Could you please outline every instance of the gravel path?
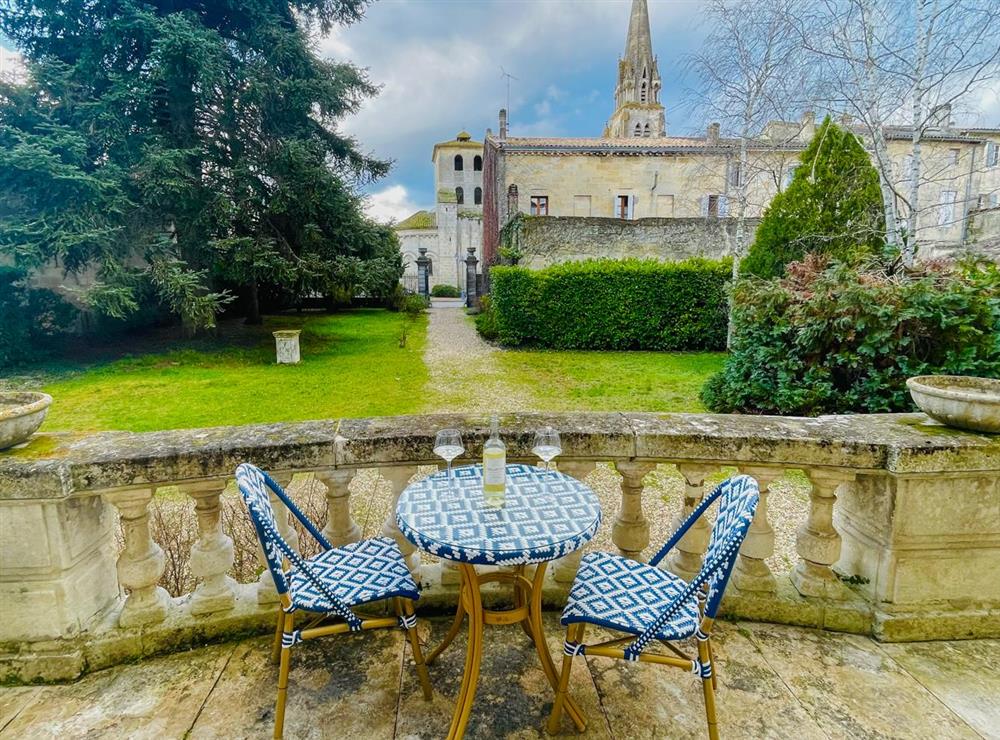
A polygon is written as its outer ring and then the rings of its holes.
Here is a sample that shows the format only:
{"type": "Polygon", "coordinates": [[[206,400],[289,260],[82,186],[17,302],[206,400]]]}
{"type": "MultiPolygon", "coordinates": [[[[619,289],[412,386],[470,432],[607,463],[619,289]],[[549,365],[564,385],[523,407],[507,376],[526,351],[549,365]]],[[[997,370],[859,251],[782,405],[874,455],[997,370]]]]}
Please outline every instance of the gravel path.
{"type": "Polygon", "coordinates": [[[480,338],[472,321],[462,309],[431,308],[429,312],[429,322],[424,359],[430,374],[426,412],[468,412],[472,413],[530,411],[535,407],[529,390],[509,384],[496,358],[499,351],[480,338]]]}

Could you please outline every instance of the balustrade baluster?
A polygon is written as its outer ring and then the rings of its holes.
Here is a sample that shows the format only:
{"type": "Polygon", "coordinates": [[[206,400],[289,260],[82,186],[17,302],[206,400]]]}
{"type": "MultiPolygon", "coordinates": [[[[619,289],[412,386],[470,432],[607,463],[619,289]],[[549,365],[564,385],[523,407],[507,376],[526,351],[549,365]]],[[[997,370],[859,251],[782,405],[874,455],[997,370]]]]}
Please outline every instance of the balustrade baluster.
{"type": "Polygon", "coordinates": [[[118,580],[121,586],[130,591],[118,619],[121,627],[136,627],[160,622],[166,617],[170,604],[170,598],[166,590],[157,585],[165,567],[165,556],[159,545],[151,538],[149,524],[149,506],[156,489],[147,487],[110,491],[104,494],[105,499],[117,508],[121,516],[125,545],[117,561],[118,580]]]}
{"type": "MultiPolygon", "coordinates": [[[[555,561],[552,567],[553,578],[557,583],[571,584],[575,577],[585,548],[581,548],[555,561]]],[[[595,469],[596,463],[592,461],[567,460],[558,462],[558,468],[564,473],[581,481],[595,469]]]]}
{"type": "Polygon", "coordinates": [[[768,519],[768,508],[769,488],[772,482],[783,474],[783,470],[756,466],[740,467],[741,472],[751,476],[757,480],[760,488],[760,500],[746,538],[740,550],[740,554],[733,573],[733,582],[736,587],[746,592],[772,593],[776,591],[776,580],[765,560],[774,553],[774,532],[768,519]]]}
{"type": "Polygon", "coordinates": [[[810,511],[806,522],[800,527],[796,541],[796,549],[801,559],[792,573],[792,582],[801,595],[840,599],[846,597],[846,589],[831,568],[839,559],[841,550],[841,537],[833,525],[833,507],[836,500],[836,492],[840,485],[853,480],[853,474],[848,472],[817,469],[810,469],[806,472],[812,484],[810,496],[810,511]]]}
{"type": "Polygon", "coordinates": [[[421,579],[420,564],[420,555],[415,546],[403,536],[397,525],[396,512],[399,497],[416,471],[416,466],[382,468],[381,473],[391,485],[393,493],[390,506],[382,527],[382,534],[395,540],[414,579],[419,583],[421,579]]]}
{"type": "MultiPolygon", "coordinates": [[[[667,569],[676,575],[688,581],[692,580],[701,569],[703,556],[707,548],[711,533],[711,527],[703,515],[697,519],[667,557],[667,569]]],[[[702,501],[704,494],[704,480],[719,469],[717,467],[686,463],[681,463],[676,466],[686,481],[682,508],[673,523],[672,531],[676,530],[702,501]]]]}
{"type": "Polygon", "coordinates": [[[185,483],[181,488],[194,499],[199,529],[199,539],[192,548],[190,562],[191,572],[199,581],[192,596],[190,608],[192,614],[201,615],[231,609],[235,604],[236,582],[227,575],[234,562],[234,541],[222,530],[220,497],[226,486],[226,479],[185,483]]]}
{"type": "Polygon", "coordinates": [[[622,476],[621,490],[622,494],[621,504],[612,529],[612,540],[624,556],[638,560],[649,543],[649,525],[642,508],[643,479],[655,467],[655,463],[629,461],[617,462],[615,467],[622,476]]]}
{"type": "Polygon", "coordinates": [[[316,476],[327,488],[327,503],[328,507],[327,520],[323,533],[334,547],[340,547],[361,540],[362,531],[351,515],[349,486],[357,471],[353,469],[335,469],[318,472],[316,476]]]}

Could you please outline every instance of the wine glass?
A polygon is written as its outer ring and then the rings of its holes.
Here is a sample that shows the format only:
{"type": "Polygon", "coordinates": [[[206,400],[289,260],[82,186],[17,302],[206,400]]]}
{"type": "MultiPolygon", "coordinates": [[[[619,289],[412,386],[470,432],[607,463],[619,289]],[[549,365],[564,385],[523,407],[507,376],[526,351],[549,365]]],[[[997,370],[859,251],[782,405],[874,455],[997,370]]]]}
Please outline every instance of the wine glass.
{"type": "Polygon", "coordinates": [[[544,461],[546,470],[550,470],[550,464],[551,460],[560,454],[562,450],[558,431],[550,426],[539,428],[536,433],[532,452],[542,460],[544,461]]]}
{"type": "Polygon", "coordinates": [[[434,453],[445,460],[447,464],[447,475],[449,483],[452,481],[452,461],[464,452],[464,447],[462,443],[460,431],[457,429],[443,429],[438,432],[435,440],[434,453]]]}

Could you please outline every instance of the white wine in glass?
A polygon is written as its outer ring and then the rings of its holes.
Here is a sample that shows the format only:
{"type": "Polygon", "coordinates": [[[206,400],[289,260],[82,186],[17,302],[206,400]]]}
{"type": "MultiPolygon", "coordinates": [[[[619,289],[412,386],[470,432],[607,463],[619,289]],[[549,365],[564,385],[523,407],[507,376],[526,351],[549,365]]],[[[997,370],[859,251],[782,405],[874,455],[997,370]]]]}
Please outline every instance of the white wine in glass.
{"type": "Polygon", "coordinates": [[[550,461],[560,454],[562,450],[558,431],[552,427],[547,426],[538,430],[535,435],[534,447],[531,451],[545,463],[545,469],[550,470],[550,461]]]}
{"type": "Polygon", "coordinates": [[[443,429],[438,432],[435,440],[434,453],[446,461],[447,465],[447,476],[450,484],[452,480],[452,461],[459,456],[464,453],[464,447],[462,443],[460,431],[456,429],[443,429]]]}

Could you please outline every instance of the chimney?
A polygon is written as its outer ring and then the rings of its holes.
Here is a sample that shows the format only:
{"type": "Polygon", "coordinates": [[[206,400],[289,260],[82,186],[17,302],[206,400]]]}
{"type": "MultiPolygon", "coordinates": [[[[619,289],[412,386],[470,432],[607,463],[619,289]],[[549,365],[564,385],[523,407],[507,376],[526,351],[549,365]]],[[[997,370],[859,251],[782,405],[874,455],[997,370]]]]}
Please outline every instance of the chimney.
{"type": "Polygon", "coordinates": [[[507,109],[500,109],[499,114],[499,138],[502,140],[507,138],[508,126],[507,113],[507,109]]]}
{"type": "Polygon", "coordinates": [[[708,127],[706,140],[709,145],[717,145],[720,140],[720,123],[716,122],[711,122],[708,127]]]}
{"type": "Polygon", "coordinates": [[[815,134],[815,112],[811,110],[807,110],[803,112],[801,119],[799,135],[798,137],[800,141],[810,141],[815,134]]]}
{"type": "Polygon", "coordinates": [[[942,104],[934,109],[931,122],[933,127],[940,129],[950,129],[952,126],[952,108],[951,104],[942,104]]]}

